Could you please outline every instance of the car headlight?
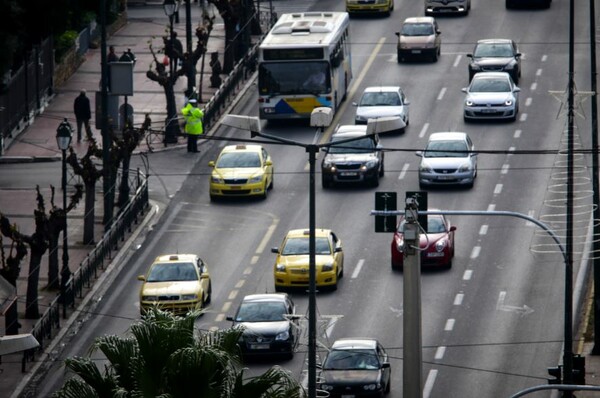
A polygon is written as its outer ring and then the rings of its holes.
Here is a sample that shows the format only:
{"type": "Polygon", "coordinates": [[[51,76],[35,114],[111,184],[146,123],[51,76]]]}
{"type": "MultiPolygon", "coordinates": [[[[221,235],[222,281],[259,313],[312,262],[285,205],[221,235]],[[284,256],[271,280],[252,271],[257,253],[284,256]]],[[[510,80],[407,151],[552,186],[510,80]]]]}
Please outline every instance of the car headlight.
{"type": "Polygon", "coordinates": [[[380,389],[379,384],[367,384],[363,386],[363,389],[367,391],[374,391],[378,389],[379,387],[380,389]]]}
{"type": "Polygon", "coordinates": [[[284,272],[286,271],[286,267],[285,264],[276,264],[276,271],[279,272],[284,272]]]}
{"type": "Polygon", "coordinates": [[[373,159],[366,162],[365,167],[368,169],[374,168],[378,166],[378,160],[374,159],[373,159]]]}
{"type": "Polygon", "coordinates": [[[472,167],[471,163],[463,163],[458,169],[459,172],[463,172],[470,171],[472,167]]]}
{"type": "Polygon", "coordinates": [[[257,183],[262,182],[263,178],[263,175],[257,175],[259,176],[255,176],[249,179],[248,178],[248,183],[257,183]]]}
{"type": "Polygon", "coordinates": [[[504,106],[512,106],[513,104],[513,100],[511,99],[507,99],[504,104],[506,105],[504,106]]]}
{"type": "Polygon", "coordinates": [[[425,172],[430,173],[434,171],[428,163],[423,162],[420,164],[420,168],[419,168],[421,172],[425,172]]]}
{"type": "Polygon", "coordinates": [[[365,121],[367,120],[366,117],[358,115],[356,115],[355,120],[356,121],[365,121]]]}
{"type": "Polygon", "coordinates": [[[180,296],[180,300],[184,301],[187,300],[194,300],[198,298],[198,295],[196,294],[185,294],[180,296]]]}
{"type": "Polygon", "coordinates": [[[396,244],[396,247],[399,252],[403,252],[405,248],[405,242],[402,240],[398,240],[396,244]]]}
{"type": "Polygon", "coordinates": [[[142,301],[158,301],[158,296],[154,295],[143,295],[142,297],[142,301]]]}
{"type": "Polygon", "coordinates": [[[288,340],[290,336],[289,331],[285,331],[276,335],[275,341],[283,341],[288,340]]]}
{"type": "Polygon", "coordinates": [[[329,263],[323,264],[321,270],[324,272],[328,271],[332,271],[333,269],[333,262],[329,263]]]}
{"type": "Polygon", "coordinates": [[[471,70],[474,71],[480,71],[481,69],[481,67],[477,64],[473,64],[475,63],[471,64],[470,63],[471,70]]]}
{"type": "Polygon", "coordinates": [[[504,70],[512,70],[516,68],[517,64],[515,60],[513,60],[507,64],[504,68],[504,70]]]}
{"type": "Polygon", "coordinates": [[[465,101],[465,105],[468,107],[470,107],[474,105],[474,102],[472,100],[468,99],[466,100],[465,101]]]}
{"type": "Polygon", "coordinates": [[[446,241],[445,239],[441,239],[437,241],[435,245],[435,248],[437,252],[442,252],[446,246],[446,241]]]}
{"type": "Polygon", "coordinates": [[[330,161],[324,161],[322,165],[323,168],[326,169],[333,169],[334,167],[332,162],[330,161]]]}
{"type": "Polygon", "coordinates": [[[214,183],[219,184],[223,184],[224,182],[225,181],[221,178],[217,176],[211,176],[211,182],[214,183]]]}

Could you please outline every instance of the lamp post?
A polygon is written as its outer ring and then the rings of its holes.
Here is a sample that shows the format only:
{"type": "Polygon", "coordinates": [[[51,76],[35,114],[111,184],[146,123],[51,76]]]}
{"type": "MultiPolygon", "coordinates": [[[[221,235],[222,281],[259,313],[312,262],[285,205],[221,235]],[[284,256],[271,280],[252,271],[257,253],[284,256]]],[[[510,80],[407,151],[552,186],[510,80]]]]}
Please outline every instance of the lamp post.
{"type": "Polygon", "coordinates": [[[58,148],[62,151],[62,178],[61,183],[63,194],[63,210],[65,214],[65,221],[63,233],[63,254],[62,261],[60,290],[63,303],[63,308],[66,307],[66,295],[67,286],[71,273],[69,269],[68,243],[67,224],[67,214],[66,210],[67,206],[67,175],[66,152],[70,145],[71,144],[73,129],[67,118],[64,118],[57,129],[56,139],[58,148]]]}
{"type": "MultiPolygon", "coordinates": [[[[170,31],[168,48],[166,50],[169,55],[169,67],[170,75],[169,73],[170,84],[174,86],[174,82],[175,66],[173,60],[174,31],[173,27],[174,23],[174,15],[178,12],[179,4],[179,0],[164,0],[163,3],[164,12],[169,19],[169,33],[170,31]]],[[[177,143],[177,129],[178,129],[176,117],[176,111],[167,115],[165,138],[165,144],[170,143],[177,143]]],[[[170,88],[174,91],[174,87],[170,88]]]]}
{"type": "MultiPolygon", "coordinates": [[[[276,136],[262,133],[260,121],[257,117],[253,117],[237,115],[226,115],[221,123],[228,126],[250,131],[252,139],[257,136],[287,145],[303,147],[309,155],[309,271],[308,346],[308,398],[317,398],[317,383],[316,344],[317,340],[316,329],[317,322],[316,303],[316,243],[315,239],[316,219],[315,168],[316,155],[321,149],[362,139],[364,137],[358,137],[319,144],[306,144],[276,136]]],[[[333,116],[332,108],[324,107],[318,107],[311,112],[310,125],[316,128],[321,132],[331,124],[333,116]]],[[[367,134],[389,131],[395,129],[399,123],[404,123],[397,117],[387,117],[378,119],[370,119],[367,129],[367,134]]]]}

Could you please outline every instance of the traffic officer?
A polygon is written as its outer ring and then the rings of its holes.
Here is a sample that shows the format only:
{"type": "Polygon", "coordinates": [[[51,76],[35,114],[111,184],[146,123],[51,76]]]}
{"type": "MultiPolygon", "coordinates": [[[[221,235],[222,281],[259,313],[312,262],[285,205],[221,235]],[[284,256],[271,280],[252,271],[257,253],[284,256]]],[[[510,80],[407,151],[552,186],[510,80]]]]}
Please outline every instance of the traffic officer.
{"type": "Polygon", "coordinates": [[[188,137],[187,148],[188,152],[196,153],[199,152],[197,148],[197,137],[203,133],[202,119],[204,115],[202,110],[197,107],[197,101],[195,98],[191,98],[186,105],[181,111],[186,123],[185,124],[185,131],[188,137]]]}

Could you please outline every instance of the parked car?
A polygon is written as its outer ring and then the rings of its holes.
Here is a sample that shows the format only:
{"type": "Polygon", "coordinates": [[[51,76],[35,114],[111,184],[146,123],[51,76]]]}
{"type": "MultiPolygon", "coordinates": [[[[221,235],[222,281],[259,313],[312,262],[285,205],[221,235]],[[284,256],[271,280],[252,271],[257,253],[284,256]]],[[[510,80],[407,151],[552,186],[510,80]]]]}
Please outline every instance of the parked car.
{"type": "Polygon", "coordinates": [[[209,190],[210,192],[210,199],[214,200],[219,197],[231,197],[254,196],[266,198],[269,190],[273,188],[273,163],[270,156],[264,147],[260,145],[248,145],[229,145],[223,148],[219,156],[216,161],[210,161],[208,165],[212,168],[209,190]]]}
{"type": "Polygon", "coordinates": [[[367,183],[375,186],[379,186],[379,178],[384,175],[384,156],[378,134],[367,134],[367,125],[343,125],[337,127],[331,138],[331,143],[353,139],[353,141],[345,142],[327,147],[326,152],[321,164],[322,186],[326,188],[338,183],[367,183]]]}
{"type": "Polygon", "coordinates": [[[398,38],[397,49],[397,59],[399,63],[409,58],[427,58],[436,63],[441,53],[441,44],[442,46],[441,32],[436,20],[432,17],[411,17],[405,19],[403,23],[400,31],[395,33],[398,38]]]}
{"type": "Polygon", "coordinates": [[[520,89],[513,81],[509,74],[505,72],[481,72],[476,74],[468,87],[462,89],[466,94],[464,102],[464,118],[465,122],[474,120],[491,119],[502,119],[512,121],[516,120],[519,109],[519,95],[520,89]]]}
{"type": "Polygon", "coordinates": [[[401,87],[397,86],[379,86],[375,87],[367,87],[364,91],[358,103],[354,102],[352,106],[356,106],[355,124],[367,124],[369,119],[375,119],[385,117],[398,117],[400,123],[395,131],[403,132],[405,127],[409,125],[409,107],[410,103],[401,87]]]}
{"type": "Polygon", "coordinates": [[[298,321],[300,317],[296,312],[296,307],[291,297],[285,293],[272,293],[268,294],[254,294],[245,296],[241,302],[234,316],[226,319],[233,322],[233,327],[243,327],[243,333],[239,342],[242,355],[249,356],[275,354],[293,357],[295,348],[298,342],[299,332],[298,321]]]}
{"type": "Polygon", "coordinates": [[[513,40],[507,39],[484,39],[477,42],[473,52],[466,55],[471,59],[468,66],[469,74],[469,82],[477,72],[506,72],[510,74],[515,84],[518,84],[521,74],[521,54],[518,49],[517,45],[513,40]]]}
{"type": "Polygon", "coordinates": [[[391,367],[388,355],[379,341],[372,338],[343,338],[335,341],[323,362],[319,376],[318,388],[328,393],[330,398],[357,397],[381,397],[391,391],[391,367]]]}
{"type": "MultiPolygon", "coordinates": [[[[420,257],[421,267],[444,268],[451,268],[454,255],[454,236],[456,227],[451,225],[447,218],[443,215],[427,215],[427,225],[425,230],[420,232],[420,257]]],[[[404,232],[405,220],[402,216],[399,221],[391,245],[391,265],[392,269],[403,269],[404,263],[405,247],[404,232]]]]}
{"type": "MultiPolygon", "coordinates": [[[[280,247],[275,247],[270,250],[277,255],[274,267],[274,278],[276,291],[297,287],[309,287],[309,241],[310,233],[309,229],[295,229],[288,232],[280,247]]],[[[315,234],[316,287],[329,287],[337,290],[339,279],[343,277],[344,267],[344,255],[341,241],[333,231],[329,229],[316,228],[315,234]]]]}
{"type": "Polygon", "coordinates": [[[346,12],[351,16],[358,14],[381,14],[389,16],[394,9],[394,0],[345,0],[346,12]]]}
{"type": "Polygon", "coordinates": [[[439,13],[442,14],[453,13],[457,13],[465,15],[468,15],[471,7],[471,0],[425,0],[425,15],[428,16],[439,13]]]}
{"type": "Polygon", "coordinates": [[[178,315],[185,314],[190,311],[204,308],[206,304],[210,303],[212,288],[210,276],[206,263],[198,256],[194,254],[171,254],[157,257],[149,268],[146,275],[139,275],[137,279],[143,282],[140,291],[140,311],[142,315],[151,307],[156,306],[164,310],[171,311],[178,315]]]}
{"type": "Polygon", "coordinates": [[[477,156],[474,145],[470,138],[466,133],[460,132],[438,132],[430,135],[425,150],[416,153],[421,159],[419,167],[419,186],[422,188],[434,185],[463,185],[471,188],[477,175],[477,156]]]}

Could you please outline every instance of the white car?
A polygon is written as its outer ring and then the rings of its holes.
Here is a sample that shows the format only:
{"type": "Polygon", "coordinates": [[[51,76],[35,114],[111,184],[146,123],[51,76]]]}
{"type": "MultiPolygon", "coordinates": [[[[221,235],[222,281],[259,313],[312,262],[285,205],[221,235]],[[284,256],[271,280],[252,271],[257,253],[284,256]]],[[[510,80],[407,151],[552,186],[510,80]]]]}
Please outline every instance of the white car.
{"type": "Polygon", "coordinates": [[[409,101],[400,86],[379,86],[377,87],[369,87],[365,89],[358,103],[354,102],[353,105],[357,107],[355,119],[355,124],[367,124],[369,119],[376,119],[384,117],[398,117],[395,130],[402,133],[409,124],[409,101]]]}
{"type": "Polygon", "coordinates": [[[469,86],[461,90],[466,93],[464,104],[464,121],[468,121],[480,119],[503,119],[515,121],[519,110],[519,95],[520,89],[514,82],[507,72],[480,72],[475,74],[469,86]]]}
{"type": "Polygon", "coordinates": [[[472,187],[477,174],[477,155],[473,144],[470,138],[466,133],[460,132],[438,132],[430,135],[427,145],[424,151],[417,151],[416,155],[422,158],[419,167],[419,184],[420,188],[435,185],[459,185],[472,187]]]}

